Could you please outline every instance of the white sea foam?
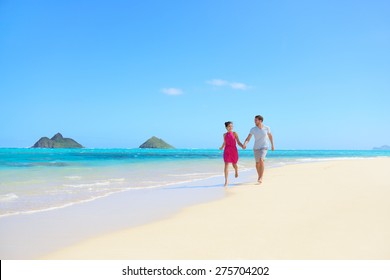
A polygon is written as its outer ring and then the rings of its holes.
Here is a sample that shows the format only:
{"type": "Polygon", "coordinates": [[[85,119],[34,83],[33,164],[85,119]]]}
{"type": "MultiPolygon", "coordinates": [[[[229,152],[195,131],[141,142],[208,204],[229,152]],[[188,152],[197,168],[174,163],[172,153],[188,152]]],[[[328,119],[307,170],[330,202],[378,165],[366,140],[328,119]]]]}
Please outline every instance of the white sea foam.
{"type": "Polygon", "coordinates": [[[0,195],[0,201],[3,202],[7,202],[12,201],[18,199],[18,196],[16,194],[12,193],[7,193],[9,194],[0,195]]]}
{"type": "Polygon", "coordinates": [[[71,184],[63,184],[64,187],[80,188],[89,187],[100,186],[104,186],[111,185],[111,183],[121,183],[126,181],[126,179],[124,178],[113,178],[105,180],[104,180],[93,182],[95,183],[89,183],[71,184]]]}
{"type": "Polygon", "coordinates": [[[0,218],[4,217],[17,215],[24,214],[32,214],[37,213],[50,211],[65,208],[78,204],[83,203],[94,201],[94,200],[105,197],[111,194],[112,193],[109,193],[104,195],[98,196],[88,199],[72,202],[67,203],[62,205],[49,207],[47,208],[32,210],[20,211],[18,212],[8,213],[0,215],[0,218]]]}
{"type": "Polygon", "coordinates": [[[330,157],[328,158],[303,158],[293,159],[297,162],[310,162],[327,161],[336,161],[349,160],[353,159],[354,160],[358,159],[361,160],[365,160],[369,158],[361,157],[330,157]]]}
{"type": "Polygon", "coordinates": [[[213,175],[215,175],[215,173],[187,173],[185,174],[168,174],[168,176],[176,177],[180,177],[195,176],[213,175]]]}
{"type": "MultiPolygon", "coordinates": [[[[115,191],[109,192],[86,199],[66,203],[62,205],[54,206],[41,209],[37,209],[22,211],[14,212],[12,213],[0,214],[0,218],[17,215],[33,214],[37,213],[44,212],[61,209],[69,207],[75,205],[90,202],[109,196],[113,194],[119,193],[127,191],[137,191],[147,189],[151,189],[164,187],[172,185],[179,184],[177,183],[171,183],[167,184],[162,184],[145,187],[131,187],[115,191]]],[[[190,181],[185,181],[181,182],[178,182],[181,183],[192,182],[190,181]]],[[[196,181],[198,180],[194,180],[192,181],[196,181]]]]}
{"type": "MultiPolygon", "coordinates": [[[[210,176],[206,177],[180,181],[164,183],[149,181],[154,184],[148,186],[136,187],[126,187],[112,191],[109,191],[109,189],[100,189],[107,192],[99,194],[95,192],[93,197],[65,203],[61,205],[53,206],[48,206],[47,208],[26,210],[10,213],[0,214],[0,218],[10,216],[25,214],[31,214],[55,210],[69,207],[75,205],[79,204],[86,203],[118,193],[129,191],[141,191],[147,189],[155,189],[167,187],[177,186],[177,188],[186,188],[185,184],[189,183],[200,182],[202,181],[220,177],[221,177],[222,179],[223,175],[215,175],[214,173],[210,173],[210,176]]],[[[100,181],[90,184],[62,185],[64,186],[73,187],[77,188],[89,186],[88,190],[94,191],[97,190],[91,187],[99,185],[109,185],[111,180],[119,180],[119,182],[125,181],[125,178],[115,178],[104,181],[100,181]]],[[[249,168],[241,171],[244,171],[254,170],[249,168]]]]}
{"type": "Polygon", "coordinates": [[[108,181],[115,182],[123,182],[127,179],[123,178],[114,178],[112,179],[108,179],[108,181]]]}
{"type": "Polygon", "coordinates": [[[81,188],[85,187],[102,186],[110,185],[112,183],[109,181],[98,181],[94,183],[90,183],[74,184],[63,184],[64,187],[81,188]]]}
{"type": "Polygon", "coordinates": [[[64,178],[72,180],[79,180],[83,177],[79,176],[64,176],[64,178]]]}

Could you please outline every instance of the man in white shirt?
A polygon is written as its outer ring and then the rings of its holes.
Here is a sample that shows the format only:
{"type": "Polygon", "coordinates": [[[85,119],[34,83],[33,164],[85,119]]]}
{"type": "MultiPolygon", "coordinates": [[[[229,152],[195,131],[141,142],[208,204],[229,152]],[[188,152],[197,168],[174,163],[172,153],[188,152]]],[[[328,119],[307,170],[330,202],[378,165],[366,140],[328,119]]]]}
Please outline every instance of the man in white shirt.
{"type": "Polygon", "coordinates": [[[255,122],[256,126],[251,129],[250,132],[243,145],[243,148],[246,149],[246,146],[249,142],[253,134],[254,138],[255,136],[255,141],[253,149],[254,149],[254,153],[256,162],[256,168],[258,175],[258,181],[261,185],[264,171],[264,162],[268,149],[268,140],[270,141],[272,150],[273,152],[274,150],[273,138],[269,127],[264,125],[263,124],[263,117],[258,114],[255,118],[255,122]]]}

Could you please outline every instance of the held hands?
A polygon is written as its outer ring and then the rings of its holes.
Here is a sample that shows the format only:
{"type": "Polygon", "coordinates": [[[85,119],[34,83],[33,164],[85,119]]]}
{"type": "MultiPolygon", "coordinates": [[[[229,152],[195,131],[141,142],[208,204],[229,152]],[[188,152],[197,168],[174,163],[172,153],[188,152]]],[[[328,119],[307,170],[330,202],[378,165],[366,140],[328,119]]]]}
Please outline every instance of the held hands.
{"type": "Polygon", "coordinates": [[[244,150],[246,149],[246,145],[245,143],[242,147],[243,151],[244,150]]]}

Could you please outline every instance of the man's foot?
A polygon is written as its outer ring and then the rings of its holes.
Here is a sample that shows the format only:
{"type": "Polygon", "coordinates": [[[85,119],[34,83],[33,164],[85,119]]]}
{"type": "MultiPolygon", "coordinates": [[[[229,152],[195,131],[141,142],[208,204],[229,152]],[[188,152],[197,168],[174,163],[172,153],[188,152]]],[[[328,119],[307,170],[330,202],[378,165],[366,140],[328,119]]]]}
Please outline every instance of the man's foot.
{"type": "Polygon", "coordinates": [[[228,186],[228,182],[225,182],[224,187],[227,188],[228,186]]]}
{"type": "Polygon", "coordinates": [[[258,183],[261,184],[262,182],[262,178],[258,178],[258,183]]]}

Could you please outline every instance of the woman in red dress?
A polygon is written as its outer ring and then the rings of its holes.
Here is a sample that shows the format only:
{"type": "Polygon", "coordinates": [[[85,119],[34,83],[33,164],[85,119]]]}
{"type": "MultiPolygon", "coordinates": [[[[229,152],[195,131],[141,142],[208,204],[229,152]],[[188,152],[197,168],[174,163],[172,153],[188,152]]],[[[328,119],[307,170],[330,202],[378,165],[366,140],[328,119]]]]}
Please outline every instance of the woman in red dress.
{"type": "Polygon", "coordinates": [[[238,144],[243,149],[243,145],[240,141],[237,133],[233,131],[233,123],[229,121],[225,122],[225,126],[228,132],[223,135],[224,141],[222,145],[219,149],[221,150],[224,149],[224,154],[223,154],[225,165],[224,169],[225,179],[225,187],[229,186],[228,185],[228,173],[229,163],[233,163],[232,164],[235,170],[235,176],[237,179],[238,175],[238,169],[237,165],[238,157],[238,151],[236,145],[238,144]]]}

